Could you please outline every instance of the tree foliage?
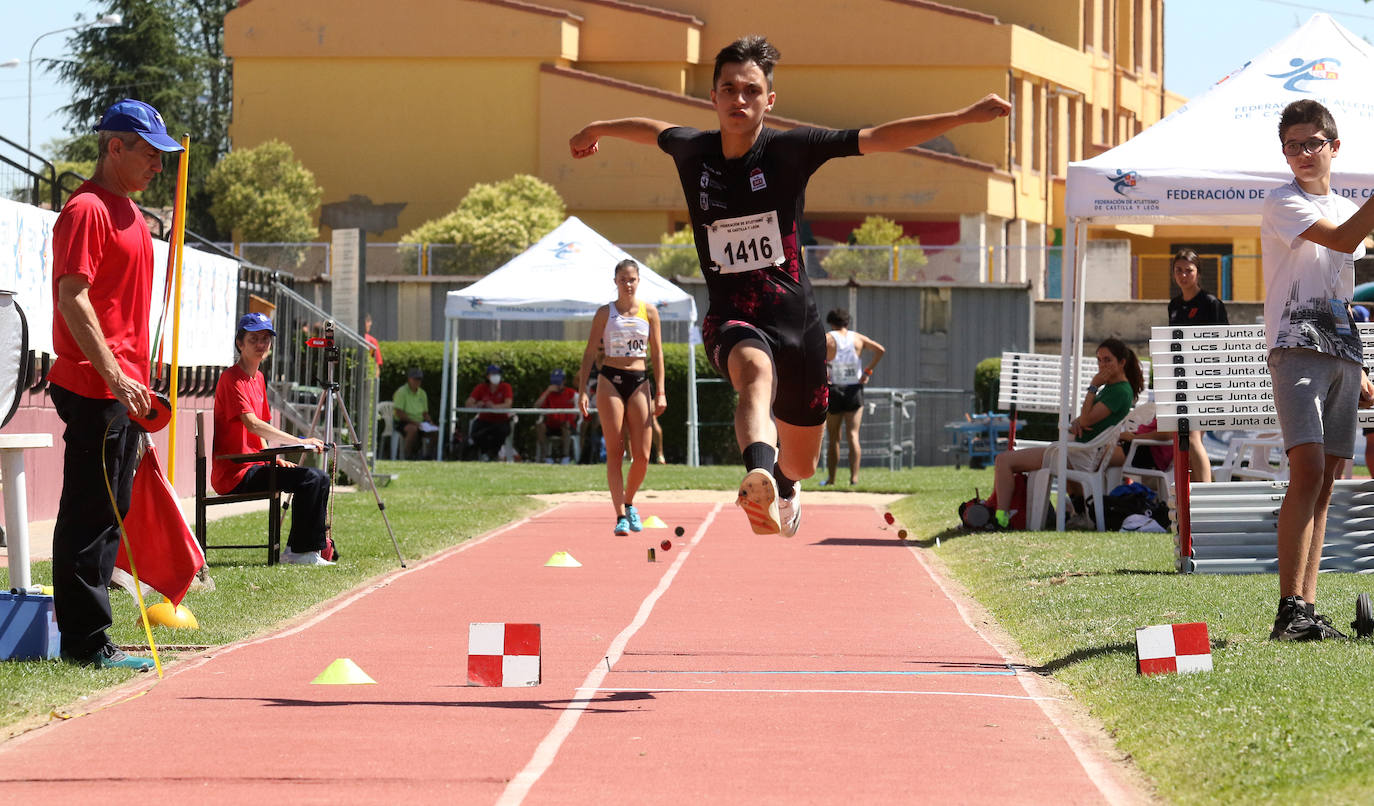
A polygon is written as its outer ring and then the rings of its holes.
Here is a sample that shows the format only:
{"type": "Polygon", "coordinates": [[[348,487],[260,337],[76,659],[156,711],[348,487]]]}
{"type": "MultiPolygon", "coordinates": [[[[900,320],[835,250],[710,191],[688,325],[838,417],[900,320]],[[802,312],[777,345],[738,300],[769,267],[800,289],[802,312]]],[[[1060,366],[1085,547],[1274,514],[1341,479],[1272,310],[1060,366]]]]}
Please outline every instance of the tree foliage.
{"type": "Polygon", "coordinates": [[[297,242],[314,240],[318,230],[311,218],[322,197],[322,191],[311,172],[297,160],[290,146],[280,141],[272,140],[251,149],[237,150],[227,155],[216,165],[206,180],[206,187],[213,199],[210,211],[222,232],[233,233],[237,240],[263,242],[297,242]]]}
{"type": "Polygon", "coordinates": [[[562,223],[566,215],[565,203],[553,186],[533,176],[517,175],[509,179],[491,184],[480,183],[473,185],[454,211],[424,223],[401,238],[402,243],[455,245],[456,256],[440,254],[443,265],[431,265],[431,274],[485,274],[521,252],[562,223]]]}
{"type": "Polygon", "coordinates": [[[660,248],[645,259],[644,263],[662,277],[669,278],[680,276],[692,277],[701,275],[700,263],[695,246],[693,229],[689,226],[672,233],[662,235],[660,239],[660,248]]]}
{"type": "Polygon", "coordinates": [[[891,279],[893,254],[890,247],[908,247],[899,250],[902,266],[923,266],[927,261],[923,251],[911,247],[919,247],[919,238],[903,236],[902,227],[893,220],[880,216],[868,216],[860,226],[851,233],[850,246],[834,248],[822,261],[822,267],[830,277],[885,280],[891,279]]]}
{"type": "MultiPolygon", "coordinates": [[[[78,30],[68,40],[70,59],[50,61],[46,63],[72,91],[72,102],[63,108],[73,138],[63,146],[61,157],[72,161],[92,161],[97,154],[92,130],[106,107],[125,98],[136,98],[154,106],[161,113],[173,138],[190,134],[188,189],[188,227],[206,236],[217,236],[210,210],[211,201],[204,185],[210,170],[229,149],[228,127],[232,98],[231,62],[223,53],[223,18],[237,4],[236,0],[102,0],[94,17],[117,13],[124,17],[121,26],[78,30]]],[[[141,202],[149,206],[170,206],[175,195],[177,157],[169,154],[164,171],[142,195],[141,202]]]]}

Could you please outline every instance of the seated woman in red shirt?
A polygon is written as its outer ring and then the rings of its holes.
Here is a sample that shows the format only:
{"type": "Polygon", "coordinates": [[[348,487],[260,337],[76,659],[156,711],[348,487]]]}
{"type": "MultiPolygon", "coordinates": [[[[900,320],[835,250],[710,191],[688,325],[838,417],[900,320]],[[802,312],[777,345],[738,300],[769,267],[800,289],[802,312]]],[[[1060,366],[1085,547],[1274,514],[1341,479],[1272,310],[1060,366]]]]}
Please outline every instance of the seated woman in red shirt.
{"type": "MultiPolygon", "coordinates": [[[[264,450],[264,440],[311,445],[317,451],[324,450],[324,443],[316,438],[300,439],[271,425],[271,412],[267,402],[265,378],[258,368],[270,351],[275,334],[271,320],[261,313],[248,313],[239,320],[234,343],[240,359],[220,376],[215,394],[211,486],[220,494],[255,492],[267,489],[268,477],[266,462],[246,464],[220,459],[223,455],[245,454],[264,450]]],[[[283,562],[306,565],[333,565],[336,554],[326,534],[326,509],[329,492],[328,475],[320,469],[299,466],[277,457],[276,479],[279,489],[293,494],[292,521],[283,562]]]]}

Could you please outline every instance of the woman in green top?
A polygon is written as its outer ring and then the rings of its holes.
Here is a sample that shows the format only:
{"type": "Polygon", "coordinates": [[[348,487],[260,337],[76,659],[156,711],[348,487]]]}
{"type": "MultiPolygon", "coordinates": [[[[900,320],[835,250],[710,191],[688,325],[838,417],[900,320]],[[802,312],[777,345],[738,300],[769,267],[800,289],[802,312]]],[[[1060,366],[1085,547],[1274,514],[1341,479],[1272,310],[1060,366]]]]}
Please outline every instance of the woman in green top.
{"type": "MultiPolygon", "coordinates": [[[[1098,371],[1090,383],[1079,415],[1070,422],[1069,431],[1080,443],[1089,442],[1100,433],[1122,421],[1131,410],[1137,395],[1145,388],[1142,368],[1134,352],[1119,339],[1109,338],[1100,344],[1096,352],[1098,371]]],[[[998,509],[995,516],[999,525],[1006,527],[1010,520],[1009,506],[1014,491],[1015,475],[1041,469],[1048,447],[1036,447],[1004,452],[995,457],[995,493],[998,509]]],[[[1071,464],[1075,455],[1070,454],[1071,464]]]]}

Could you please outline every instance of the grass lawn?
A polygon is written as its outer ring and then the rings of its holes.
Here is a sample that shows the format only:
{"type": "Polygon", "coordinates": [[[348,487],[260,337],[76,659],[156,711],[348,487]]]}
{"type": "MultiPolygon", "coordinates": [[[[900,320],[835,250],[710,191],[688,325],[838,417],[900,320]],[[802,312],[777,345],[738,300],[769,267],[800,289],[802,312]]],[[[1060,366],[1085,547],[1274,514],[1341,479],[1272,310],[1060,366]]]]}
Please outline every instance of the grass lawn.
{"type": "MultiPolygon", "coordinates": [[[[894,473],[865,469],[856,491],[911,493],[891,508],[918,543],[934,553],[1021,645],[1029,661],[1065,684],[1096,715],[1156,786],[1164,802],[1365,803],[1374,795],[1374,766],[1365,761],[1374,747],[1374,709],[1366,701],[1374,688],[1374,641],[1281,646],[1266,639],[1278,593],[1274,576],[1186,576],[1173,573],[1173,535],[1070,533],[961,533],[955,530],[957,503],[991,487],[991,471],[923,468],[894,473]],[[1133,633],[1139,625],[1207,621],[1213,639],[1215,672],[1140,679],[1134,672],[1133,633]]],[[[339,497],[334,518],[345,559],[333,570],[264,566],[261,551],[220,551],[209,555],[217,590],[192,592],[186,601],[203,625],[197,632],[175,633],[159,628],[160,643],[221,644],[254,635],[397,566],[394,554],[370,492],[339,497]]],[[[379,471],[401,474],[381,492],[407,560],[417,560],[535,510],[527,494],[604,489],[604,470],[598,466],[379,463],[379,471]]],[[[56,662],[0,664],[0,731],[5,735],[54,709],[80,712],[80,698],[127,679],[128,673],[79,669],[56,662]]],[[[731,489],[741,475],[738,467],[697,468],[652,467],[650,489],[731,489]]],[[[1374,588],[1357,575],[1323,575],[1320,606],[1339,627],[1351,621],[1356,593],[1374,588]]],[[[115,641],[125,644],[144,643],[131,597],[115,593],[115,641]]],[[[263,514],[221,520],[211,525],[211,543],[228,541],[238,531],[263,529],[263,514]]],[[[44,562],[34,566],[35,580],[48,582],[50,570],[44,562]]]]}
{"type": "MultiPolygon", "coordinates": [[[[1156,785],[1162,800],[1172,803],[1367,803],[1374,799],[1374,766],[1366,762],[1374,746],[1374,643],[1368,640],[1296,645],[1267,641],[1278,598],[1275,576],[1178,575],[1173,568],[1173,535],[1081,532],[960,533],[954,508],[977,484],[985,493],[991,486],[991,471],[963,471],[920,475],[914,494],[891,507],[1021,645],[1028,660],[1066,685],[1110,731],[1118,744],[1156,785]],[[1206,621],[1213,644],[1214,672],[1141,678],[1135,674],[1134,629],[1142,625],[1206,621]]],[[[1353,619],[1356,594],[1374,589],[1374,581],[1354,574],[1325,574],[1319,582],[1319,607],[1342,629],[1353,619]]]]}

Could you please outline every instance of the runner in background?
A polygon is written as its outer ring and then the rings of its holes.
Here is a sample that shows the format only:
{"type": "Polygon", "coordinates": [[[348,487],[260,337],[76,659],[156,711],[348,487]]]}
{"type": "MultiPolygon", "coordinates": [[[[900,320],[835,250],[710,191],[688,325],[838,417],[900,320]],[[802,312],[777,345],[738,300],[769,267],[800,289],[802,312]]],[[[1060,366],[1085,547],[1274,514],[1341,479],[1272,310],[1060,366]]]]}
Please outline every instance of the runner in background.
{"type": "Polygon", "coordinates": [[[616,300],[599,309],[594,317],[578,377],[578,407],[584,419],[591,413],[588,389],[592,368],[600,351],[604,350],[596,392],[597,410],[604,438],[607,481],[617,518],[614,529],[616,536],[642,530],[641,519],[632,501],[646,475],[649,463],[651,435],[650,415],[662,413],[666,408],[660,322],[657,309],[635,298],[639,282],[639,266],[634,260],[625,260],[615,265],[614,276],[618,294],[616,300]],[[629,435],[631,467],[627,480],[623,471],[624,435],[629,435]],[[653,359],[653,388],[657,390],[656,398],[651,402],[647,363],[650,353],[653,359]]]}
{"type": "Polygon", "coordinates": [[[848,329],[851,319],[847,309],[837,308],[828,313],[826,320],[832,329],[826,334],[827,368],[829,387],[829,401],[826,425],[828,434],[827,461],[827,478],[822,487],[835,485],[838,461],[840,429],[843,424],[847,440],[850,470],[849,481],[851,486],[857,483],[861,457],[859,433],[863,412],[863,389],[872,377],[875,368],[885,353],[884,346],[869,338],[848,329]],[[866,349],[873,355],[867,367],[863,366],[861,355],[866,349]]]}

